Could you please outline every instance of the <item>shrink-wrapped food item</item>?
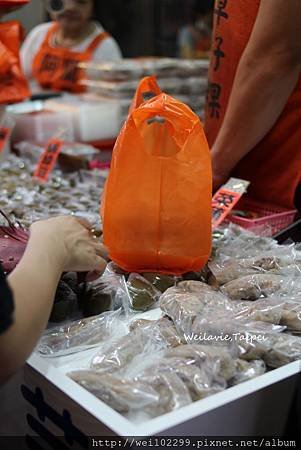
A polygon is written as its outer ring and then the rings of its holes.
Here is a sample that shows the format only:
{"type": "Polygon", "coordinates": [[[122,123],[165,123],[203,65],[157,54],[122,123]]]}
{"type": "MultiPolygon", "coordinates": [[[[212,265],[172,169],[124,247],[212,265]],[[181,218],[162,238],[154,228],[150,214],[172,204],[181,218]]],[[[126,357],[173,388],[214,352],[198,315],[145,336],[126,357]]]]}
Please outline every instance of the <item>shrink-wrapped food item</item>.
{"type": "Polygon", "coordinates": [[[81,371],[75,371],[68,374],[70,378],[92,393],[101,400],[114,409],[119,412],[124,413],[134,410],[137,410],[152,406],[158,405],[160,397],[156,390],[149,385],[135,380],[128,380],[115,377],[111,375],[101,375],[99,372],[91,370],[83,370],[81,371]]]}
{"type": "Polygon", "coordinates": [[[65,325],[55,327],[48,330],[44,333],[38,345],[38,352],[45,356],[56,356],[65,355],[71,353],[75,353],[94,346],[97,345],[106,340],[115,332],[121,332],[123,325],[119,318],[120,314],[120,311],[106,313],[96,316],[71,322],[65,325]]]}

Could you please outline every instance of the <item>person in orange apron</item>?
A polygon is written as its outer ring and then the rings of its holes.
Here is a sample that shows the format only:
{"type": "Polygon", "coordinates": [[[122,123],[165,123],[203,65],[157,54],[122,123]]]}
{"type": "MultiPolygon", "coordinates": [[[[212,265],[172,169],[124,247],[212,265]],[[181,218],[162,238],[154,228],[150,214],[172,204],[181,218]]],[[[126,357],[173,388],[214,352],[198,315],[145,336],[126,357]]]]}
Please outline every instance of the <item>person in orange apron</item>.
{"type": "Polygon", "coordinates": [[[52,11],[51,16],[55,22],[40,25],[31,32],[25,41],[22,48],[22,61],[26,76],[30,79],[35,79],[43,89],[61,90],[79,93],[85,91],[85,87],[80,84],[85,76],[84,71],[78,67],[78,63],[90,61],[116,60],[121,58],[121,53],[116,41],[105,32],[99,23],[92,20],[94,3],[92,0],[65,0],[63,11],[52,11]]]}
{"type": "MultiPolygon", "coordinates": [[[[30,93],[28,84],[21,69],[19,51],[22,39],[23,39],[23,30],[20,24],[16,21],[0,22],[0,104],[3,105],[10,103],[18,102],[30,97],[30,93]]],[[[0,18],[11,12],[16,10],[28,3],[31,0],[0,0],[0,18]]],[[[0,113],[1,118],[3,113],[2,106],[0,113]]]]}
{"type": "Polygon", "coordinates": [[[301,0],[291,0],[287,2],[280,0],[216,0],[214,12],[214,31],[207,100],[205,130],[211,147],[214,177],[214,190],[231,175],[251,181],[249,195],[256,200],[293,209],[300,191],[301,175],[301,38],[301,0]]]}

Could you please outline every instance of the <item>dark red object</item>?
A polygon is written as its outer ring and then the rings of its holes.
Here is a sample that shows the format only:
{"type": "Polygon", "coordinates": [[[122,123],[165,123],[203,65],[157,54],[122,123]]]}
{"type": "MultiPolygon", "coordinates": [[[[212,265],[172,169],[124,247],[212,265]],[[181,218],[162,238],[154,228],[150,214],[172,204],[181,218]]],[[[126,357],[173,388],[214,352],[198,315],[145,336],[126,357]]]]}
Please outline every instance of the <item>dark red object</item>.
{"type": "Polygon", "coordinates": [[[16,227],[6,215],[0,210],[0,214],[4,217],[7,222],[7,226],[0,226],[0,262],[3,269],[6,274],[9,274],[16,266],[19,262],[23,255],[29,238],[29,233],[25,229],[20,226],[16,227]]]}

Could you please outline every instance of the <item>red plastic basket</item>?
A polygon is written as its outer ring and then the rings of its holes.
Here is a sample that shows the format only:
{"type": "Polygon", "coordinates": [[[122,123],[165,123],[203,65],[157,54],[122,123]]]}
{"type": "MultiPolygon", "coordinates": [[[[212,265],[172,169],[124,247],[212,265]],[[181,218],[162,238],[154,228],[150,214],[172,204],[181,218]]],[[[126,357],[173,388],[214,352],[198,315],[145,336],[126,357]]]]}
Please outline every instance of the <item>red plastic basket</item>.
{"type": "Polygon", "coordinates": [[[244,197],[237,205],[235,209],[257,213],[260,217],[254,219],[250,219],[232,215],[227,216],[229,221],[262,236],[272,236],[290,225],[294,220],[297,210],[289,210],[279,207],[254,201],[244,197]]]}

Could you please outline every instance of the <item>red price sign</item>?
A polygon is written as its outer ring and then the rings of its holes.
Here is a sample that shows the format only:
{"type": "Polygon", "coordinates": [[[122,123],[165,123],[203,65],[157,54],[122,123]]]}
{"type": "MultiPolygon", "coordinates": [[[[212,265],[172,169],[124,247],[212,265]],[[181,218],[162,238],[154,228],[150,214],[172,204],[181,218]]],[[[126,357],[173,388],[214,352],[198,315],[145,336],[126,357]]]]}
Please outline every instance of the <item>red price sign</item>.
{"type": "Polygon", "coordinates": [[[55,139],[51,139],[48,143],[38,162],[36,169],[34,173],[34,178],[36,178],[45,183],[48,179],[50,174],[54,167],[60,152],[63,144],[61,140],[55,139]]]}
{"type": "Polygon", "coordinates": [[[242,193],[235,192],[222,188],[216,192],[213,198],[212,203],[212,227],[215,228],[221,223],[237,203],[241,197],[242,193]]]}
{"type": "Polygon", "coordinates": [[[1,127],[0,130],[0,154],[4,149],[6,144],[10,136],[12,130],[10,128],[6,127],[1,127]]]}

